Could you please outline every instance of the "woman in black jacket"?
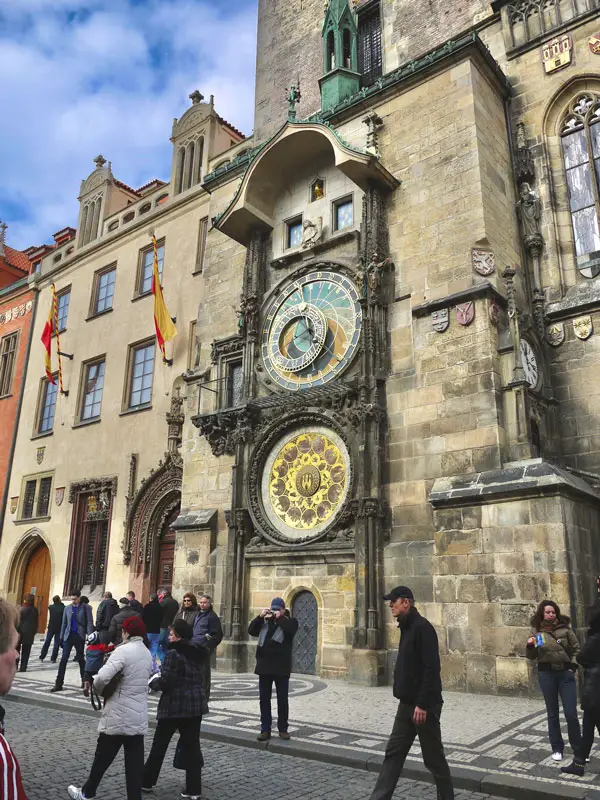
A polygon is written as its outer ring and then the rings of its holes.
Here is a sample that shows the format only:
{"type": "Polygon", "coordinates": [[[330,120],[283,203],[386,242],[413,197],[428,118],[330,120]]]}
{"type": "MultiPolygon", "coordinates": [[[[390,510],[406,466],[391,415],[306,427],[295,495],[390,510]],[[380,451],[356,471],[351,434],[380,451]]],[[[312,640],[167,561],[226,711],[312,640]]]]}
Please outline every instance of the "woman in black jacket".
{"type": "Polygon", "coordinates": [[[25,594],[23,605],[21,609],[18,630],[20,637],[20,662],[19,671],[24,673],[27,669],[28,663],[33,642],[38,629],[38,624],[39,616],[38,611],[35,607],[35,598],[33,594],[25,594]]]}
{"type": "Polygon", "coordinates": [[[157,711],[157,724],[151,750],[145,764],[143,776],[143,791],[148,791],[156,785],[167,749],[175,732],[179,730],[182,756],[186,769],[186,787],[182,795],[192,800],[200,800],[203,759],[200,747],[200,730],[204,700],[203,691],[203,660],[209,657],[209,651],[191,646],[193,627],[183,620],[178,618],[169,629],[169,645],[160,673],[152,678],[149,685],[152,690],[162,692],[157,711]]]}
{"type": "Polygon", "coordinates": [[[561,768],[562,772],[580,776],[584,776],[585,763],[589,758],[594,739],[596,727],[600,733],[600,612],[596,611],[590,622],[586,642],[577,656],[577,660],[584,669],[584,682],[581,700],[581,705],[584,712],[581,750],[570,765],[561,768]]]}

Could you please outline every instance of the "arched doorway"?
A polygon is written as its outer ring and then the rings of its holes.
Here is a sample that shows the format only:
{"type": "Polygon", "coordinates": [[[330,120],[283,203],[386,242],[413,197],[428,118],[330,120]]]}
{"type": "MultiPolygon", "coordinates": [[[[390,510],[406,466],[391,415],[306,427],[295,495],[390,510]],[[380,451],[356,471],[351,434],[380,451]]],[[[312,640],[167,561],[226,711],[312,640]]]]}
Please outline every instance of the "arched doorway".
{"type": "Polygon", "coordinates": [[[316,599],[310,591],[305,590],[298,593],[294,598],[292,605],[292,616],[298,620],[298,631],[293,641],[292,662],[292,672],[306,674],[316,674],[316,663],[318,639],[318,608],[316,599]]]}
{"type": "Polygon", "coordinates": [[[155,591],[162,588],[167,589],[171,592],[173,581],[173,575],[176,535],[176,533],[171,527],[172,523],[176,520],[179,513],[179,508],[177,508],[171,514],[166,522],[159,540],[156,575],[154,586],[155,591]]]}
{"type": "Polygon", "coordinates": [[[27,563],[25,570],[20,601],[27,594],[33,594],[35,598],[35,605],[39,613],[38,633],[43,633],[46,627],[51,575],[51,560],[48,548],[44,543],[40,543],[31,554],[27,563]]]}

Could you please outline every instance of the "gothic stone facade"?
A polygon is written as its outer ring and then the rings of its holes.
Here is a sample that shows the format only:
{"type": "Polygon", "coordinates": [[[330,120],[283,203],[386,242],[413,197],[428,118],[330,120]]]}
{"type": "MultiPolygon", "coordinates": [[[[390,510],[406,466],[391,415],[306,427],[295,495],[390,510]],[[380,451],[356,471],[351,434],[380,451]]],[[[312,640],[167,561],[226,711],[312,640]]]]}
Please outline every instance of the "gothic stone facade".
{"type": "Polygon", "coordinates": [[[598,17],[594,0],[526,5],[522,0],[439,4],[394,1],[351,4],[316,0],[279,4],[260,0],[254,149],[205,178],[213,215],[197,328],[202,345],[198,367],[189,374],[184,445],[181,548],[209,554],[197,577],[215,595],[227,632],[218,660],[224,668],[244,670],[251,666],[246,630],[249,619],[276,594],[306,621],[306,634],[295,654],[297,668],[373,685],[388,679],[398,635],[382,600],[384,589],[403,582],[413,587],[419,606],[438,628],[446,688],[526,694],[534,685],[524,654],[530,613],[540,600],[552,596],[581,628],[595,593],[594,575],[600,571],[599,523],[600,419],[596,397],[600,391],[598,242],[599,184],[590,166],[598,148],[598,17]],[[217,513],[216,531],[194,527],[193,517],[217,513]],[[288,86],[289,108],[275,75],[288,86]]]}

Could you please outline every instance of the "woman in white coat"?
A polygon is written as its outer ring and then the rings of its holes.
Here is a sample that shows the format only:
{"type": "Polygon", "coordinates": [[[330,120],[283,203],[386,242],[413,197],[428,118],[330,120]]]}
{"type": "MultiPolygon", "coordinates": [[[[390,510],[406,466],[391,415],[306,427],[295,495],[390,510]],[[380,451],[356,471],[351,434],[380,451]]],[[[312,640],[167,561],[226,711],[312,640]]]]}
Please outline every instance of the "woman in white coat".
{"type": "Polygon", "coordinates": [[[153,670],[152,658],[143,638],[147,632],[140,616],[125,619],[123,626],[123,640],[94,678],[94,687],[100,694],[108,683],[116,676],[120,675],[115,692],[106,700],[98,728],[99,733],[94,761],[87,781],[81,789],[72,785],[68,787],[68,795],[75,800],[89,800],[94,797],[101,780],[122,746],[124,751],[127,800],[141,800],[142,775],[144,764],[144,737],[148,729],[148,680],[153,670]]]}

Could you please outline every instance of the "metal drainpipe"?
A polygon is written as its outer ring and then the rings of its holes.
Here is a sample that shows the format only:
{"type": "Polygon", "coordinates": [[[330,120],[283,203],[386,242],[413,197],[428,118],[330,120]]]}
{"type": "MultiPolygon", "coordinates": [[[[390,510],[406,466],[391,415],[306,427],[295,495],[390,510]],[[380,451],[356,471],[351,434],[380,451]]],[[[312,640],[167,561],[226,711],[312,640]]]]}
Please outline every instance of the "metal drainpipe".
{"type": "Polygon", "coordinates": [[[34,293],[31,323],[24,364],[21,384],[15,420],[12,440],[9,455],[5,486],[0,507],[0,543],[2,538],[5,513],[7,505],[10,480],[12,471],[12,465],[16,444],[27,374],[36,316],[37,307],[39,295],[39,290],[34,286],[34,293]]]}

